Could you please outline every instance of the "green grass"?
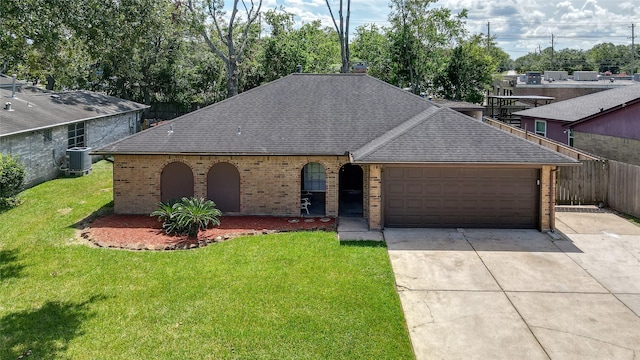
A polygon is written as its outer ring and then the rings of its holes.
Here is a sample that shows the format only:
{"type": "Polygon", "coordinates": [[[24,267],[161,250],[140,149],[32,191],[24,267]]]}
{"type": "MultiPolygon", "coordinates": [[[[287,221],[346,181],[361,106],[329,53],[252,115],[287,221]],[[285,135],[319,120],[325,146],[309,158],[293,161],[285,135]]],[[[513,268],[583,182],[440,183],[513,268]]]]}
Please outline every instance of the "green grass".
{"type": "Polygon", "coordinates": [[[0,214],[0,359],[14,359],[31,349],[30,359],[408,359],[413,356],[386,250],[383,245],[371,242],[340,244],[332,232],[305,232],[245,237],[195,250],[168,252],[136,252],[88,247],[74,240],[75,224],[112,202],[110,163],[99,162],[89,176],[54,180],[23,192],[21,206],[0,214]]]}

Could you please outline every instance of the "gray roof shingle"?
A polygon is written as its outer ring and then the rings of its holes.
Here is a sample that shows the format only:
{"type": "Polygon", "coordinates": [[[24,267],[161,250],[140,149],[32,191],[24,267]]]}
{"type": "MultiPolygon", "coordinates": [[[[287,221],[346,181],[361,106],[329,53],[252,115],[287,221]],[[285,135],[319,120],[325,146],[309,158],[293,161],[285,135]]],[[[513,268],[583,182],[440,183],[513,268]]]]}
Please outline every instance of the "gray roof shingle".
{"type": "Polygon", "coordinates": [[[443,108],[426,114],[418,120],[415,118],[398,127],[403,129],[392,136],[384,135],[370,144],[355,151],[353,155],[354,162],[371,163],[433,163],[516,164],[564,164],[575,163],[575,160],[489,125],[447,108],[443,108]]]}
{"type": "Polygon", "coordinates": [[[333,75],[293,74],[214,104],[100,149],[101,152],[154,153],[268,154],[304,155],[309,154],[328,155],[341,155],[364,144],[433,105],[416,96],[369,76],[361,74],[333,75]],[[173,127],[173,132],[169,134],[169,127],[173,127]]]}
{"type": "Polygon", "coordinates": [[[106,116],[142,110],[149,106],[89,91],[74,91],[54,93],[41,90],[34,87],[19,87],[16,98],[11,97],[12,89],[0,89],[0,97],[2,101],[0,112],[0,137],[32,130],[40,129],[106,116]],[[4,109],[5,102],[10,102],[13,111],[8,111],[4,109]]]}
{"type": "Polygon", "coordinates": [[[542,164],[573,163],[574,160],[532,143],[527,142],[507,133],[449,109],[439,107],[417,96],[364,74],[339,74],[327,75],[293,74],[129,137],[96,150],[96,154],[166,154],[257,155],[343,155],[352,152],[356,161],[438,162],[461,162],[542,164]]]}
{"type": "Polygon", "coordinates": [[[640,84],[620,87],[570,99],[553,103],[546,105],[520,111],[514,113],[515,115],[562,121],[570,122],[577,121],[620,106],[625,103],[640,99],[640,84]]]}

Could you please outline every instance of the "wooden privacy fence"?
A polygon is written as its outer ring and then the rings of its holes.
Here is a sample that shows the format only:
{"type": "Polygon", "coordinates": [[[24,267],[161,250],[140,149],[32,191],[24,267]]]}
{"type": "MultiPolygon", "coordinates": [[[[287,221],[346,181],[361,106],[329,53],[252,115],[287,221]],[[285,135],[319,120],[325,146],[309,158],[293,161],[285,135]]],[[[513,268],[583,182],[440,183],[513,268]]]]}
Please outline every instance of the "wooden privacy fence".
{"type": "Polygon", "coordinates": [[[582,166],[559,167],[557,176],[556,199],[557,204],[584,205],[596,205],[601,203],[619,211],[635,216],[640,218],[640,166],[633,165],[610,160],[582,160],[582,166]]]}
{"type": "Polygon", "coordinates": [[[617,210],[640,218],[640,166],[628,164],[610,160],[608,173],[609,177],[608,182],[608,206],[617,210]]]}

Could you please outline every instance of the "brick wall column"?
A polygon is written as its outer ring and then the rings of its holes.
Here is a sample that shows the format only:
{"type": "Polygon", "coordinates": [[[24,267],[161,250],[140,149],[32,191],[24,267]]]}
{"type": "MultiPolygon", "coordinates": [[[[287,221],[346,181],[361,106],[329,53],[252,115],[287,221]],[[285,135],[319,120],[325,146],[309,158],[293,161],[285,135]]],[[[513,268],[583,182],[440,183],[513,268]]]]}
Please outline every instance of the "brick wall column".
{"type": "Polygon", "coordinates": [[[331,164],[325,162],[325,172],[326,177],[325,179],[326,183],[325,216],[334,217],[338,216],[339,200],[339,174],[341,163],[331,164]]]}
{"type": "Polygon", "coordinates": [[[381,201],[382,185],[381,173],[382,165],[369,165],[368,189],[369,187],[368,198],[369,209],[368,213],[369,227],[371,229],[382,229],[382,205],[381,201]]]}
{"type": "Polygon", "coordinates": [[[557,166],[543,166],[540,173],[540,231],[547,231],[552,230],[555,226],[555,197],[556,175],[557,166]]]}

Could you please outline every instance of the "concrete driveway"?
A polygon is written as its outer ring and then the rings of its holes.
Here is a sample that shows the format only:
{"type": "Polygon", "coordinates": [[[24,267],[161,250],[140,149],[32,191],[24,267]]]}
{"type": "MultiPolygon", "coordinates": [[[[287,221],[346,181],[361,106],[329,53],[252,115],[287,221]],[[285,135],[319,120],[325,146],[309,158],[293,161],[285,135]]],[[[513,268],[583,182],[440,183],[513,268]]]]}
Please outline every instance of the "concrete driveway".
{"type": "Polygon", "coordinates": [[[552,236],[532,230],[422,229],[385,229],[384,234],[415,354],[417,359],[630,359],[640,358],[640,228],[611,213],[585,213],[557,212],[557,229],[566,236],[552,236]]]}

